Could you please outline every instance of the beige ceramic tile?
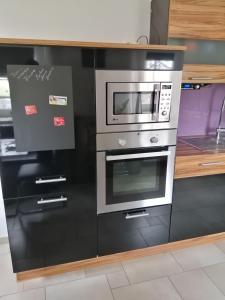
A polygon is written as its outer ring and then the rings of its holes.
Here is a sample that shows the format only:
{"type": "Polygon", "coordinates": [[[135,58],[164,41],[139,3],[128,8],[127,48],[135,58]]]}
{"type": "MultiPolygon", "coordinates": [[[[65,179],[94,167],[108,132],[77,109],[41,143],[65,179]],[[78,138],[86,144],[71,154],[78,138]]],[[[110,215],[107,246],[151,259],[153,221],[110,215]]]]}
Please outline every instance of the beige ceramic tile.
{"type": "Polygon", "coordinates": [[[197,269],[197,268],[206,266],[219,263],[221,262],[225,262],[225,253],[213,244],[206,244],[208,245],[203,245],[187,248],[174,251],[172,253],[184,270],[188,270],[197,269]]]}
{"type": "Polygon", "coordinates": [[[11,253],[10,252],[9,244],[7,243],[5,243],[1,244],[0,242],[0,255],[5,254],[11,253]]]}
{"type": "Polygon", "coordinates": [[[2,254],[4,255],[0,255],[0,297],[6,295],[16,293],[22,291],[23,287],[23,283],[21,282],[17,282],[16,276],[13,272],[12,267],[11,258],[10,254],[2,254]]]}
{"type": "Polygon", "coordinates": [[[83,270],[77,270],[79,271],[69,272],[53,276],[42,277],[24,281],[24,289],[30,289],[34,288],[43,287],[60,283],[76,280],[80,279],[85,277],[85,274],[83,270]]]}
{"type": "Polygon", "coordinates": [[[212,265],[204,268],[204,270],[207,274],[208,276],[221,291],[225,294],[225,263],[221,263],[221,264],[212,265]]]}
{"type": "Polygon", "coordinates": [[[123,271],[122,265],[119,263],[111,263],[113,264],[99,265],[100,266],[85,269],[85,273],[87,277],[99,275],[105,274],[109,274],[111,273],[123,271]]]}
{"type": "Polygon", "coordinates": [[[101,274],[101,276],[92,277],[79,280],[51,286],[46,287],[46,300],[113,300],[112,294],[109,285],[105,276],[101,274]]]}
{"type": "Polygon", "coordinates": [[[116,288],[129,285],[129,282],[127,277],[124,271],[120,271],[122,272],[117,272],[108,274],[107,277],[109,284],[112,289],[115,288],[116,288]]]}
{"type": "Polygon", "coordinates": [[[175,260],[170,253],[164,253],[162,254],[154,255],[140,259],[136,259],[133,261],[128,261],[123,262],[123,266],[125,271],[126,272],[130,282],[132,283],[136,283],[162,277],[181,272],[182,270],[181,268],[175,260]]]}
{"type": "Polygon", "coordinates": [[[225,300],[225,296],[217,288],[203,271],[204,270],[198,270],[190,271],[175,275],[172,275],[170,278],[183,300],[225,300]]]}
{"type": "Polygon", "coordinates": [[[224,253],[225,251],[225,240],[222,240],[215,243],[215,245],[219,247],[224,253]]]}
{"type": "Polygon", "coordinates": [[[171,283],[168,279],[169,278],[159,278],[161,279],[157,279],[146,282],[141,283],[130,286],[120,288],[116,289],[113,289],[113,295],[115,300],[181,300],[181,298],[171,283]]]}
{"type": "Polygon", "coordinates": [[[28,291],[26,291],[19,293],[11,295],[10,295],[0,298],[2,300],[45,300],[45,290],[41,288],[42,289],[35,289],[28,291]]]}

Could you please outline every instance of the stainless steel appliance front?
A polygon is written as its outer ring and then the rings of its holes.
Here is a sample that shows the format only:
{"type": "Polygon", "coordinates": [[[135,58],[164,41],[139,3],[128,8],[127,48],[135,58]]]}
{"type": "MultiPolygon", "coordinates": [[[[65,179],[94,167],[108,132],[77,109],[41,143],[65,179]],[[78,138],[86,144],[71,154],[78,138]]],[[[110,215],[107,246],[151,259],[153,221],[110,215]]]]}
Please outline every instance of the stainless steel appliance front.
{"type": "Polygon", "coordinates": [[[129,132],[129,137],[126,136],[126,133],[114,133],[110,144],[109,134],[104,134],[98,135],[97,140],[97,214],[140,208],[168,204],[172,203],[172,193],[175,155],[176,130],[161,130],[163,131],[129,132]],[[115,140],[118,142],[116,147],[115,140]]]}
{"type": "Polygon", "coordinates": [[[96,104],[97,126],[97,133],[142,130],[168,129],[177,128],[181,85],[182,71],[152,71],[96,70],[96,104]]]}

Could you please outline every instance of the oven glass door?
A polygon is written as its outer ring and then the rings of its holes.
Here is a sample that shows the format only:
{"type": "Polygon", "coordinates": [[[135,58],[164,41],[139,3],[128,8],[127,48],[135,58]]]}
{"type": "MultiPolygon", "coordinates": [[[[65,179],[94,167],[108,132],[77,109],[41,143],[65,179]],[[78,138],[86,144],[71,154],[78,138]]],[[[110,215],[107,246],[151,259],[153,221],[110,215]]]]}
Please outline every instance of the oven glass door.
{"type": "Polygon", "coordinates": [[[144,83],[108,83],[107,86],[107,120],[108,124],[116,124],[139,123],[152,122],[156,121],[158,107],[160,88],[160,84],[146,82],[144,83]]]}
{"type": "Polygon", "coordinates": [[[106,205],[137,201],[165,197],[165,194],[167,163],[168,156],[160,153],[142,153],[137,155],[132,154],[124,155],[106,156],[106,205]]]}

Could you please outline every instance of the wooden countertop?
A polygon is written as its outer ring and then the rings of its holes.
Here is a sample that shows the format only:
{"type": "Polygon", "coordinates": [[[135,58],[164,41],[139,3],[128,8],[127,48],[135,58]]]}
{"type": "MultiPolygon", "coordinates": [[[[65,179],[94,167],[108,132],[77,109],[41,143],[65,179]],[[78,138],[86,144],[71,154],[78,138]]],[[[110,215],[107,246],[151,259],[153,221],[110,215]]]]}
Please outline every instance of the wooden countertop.
{"type": "Polygon", "coordinates": [[[186,51],[186,46],[166,45],[141,44],[127,43],[111,43],[95,42],[73,41],[54,40],[36,39],[29,39],[9,38],[0,38],[0,44],[5,45],[24,45],[57,46],[68,46],[73,47],[96,48],[102,48],[125,49],[149,50],[182,51],[186,51]]]}
{"type": "Polygon", "coordinates": [[[178,139],[176,155],[175,174],[175,179],[182,178],[187,178],[192,177],[212,175],[221,174],[225,174],[225,152],[204,152],[199,150],[192,146],[185,143],[178,139]]]}

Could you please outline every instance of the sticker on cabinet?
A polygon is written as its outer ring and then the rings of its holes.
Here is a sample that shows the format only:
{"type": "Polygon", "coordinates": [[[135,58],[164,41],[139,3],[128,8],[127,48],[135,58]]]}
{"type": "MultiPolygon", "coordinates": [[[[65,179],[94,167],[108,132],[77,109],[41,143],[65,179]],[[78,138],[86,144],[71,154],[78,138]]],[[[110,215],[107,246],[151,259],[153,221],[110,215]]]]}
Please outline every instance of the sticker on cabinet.
{"type": "Polygon", "coordinates": [[[25,105],[25,114],[28,115],[32,115],[37,114],[38,110],[37,112],[37,106],[35,105],[25,105]]]}
{"type": "Polygon", "coordinates": [[[64,117],[54,117],[54,126],[56,127],[65,126],[65,121],[64,117]]]}
{"type": "Polygon", "coordinates": [[[52,105],[61,105],[66,106],[67,104],[67,97],[65,96],[61,96],[49,95],[49,104],[52,105]]]}

